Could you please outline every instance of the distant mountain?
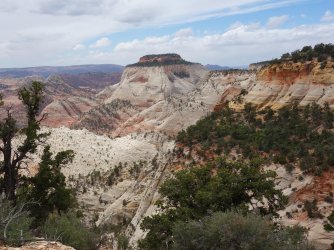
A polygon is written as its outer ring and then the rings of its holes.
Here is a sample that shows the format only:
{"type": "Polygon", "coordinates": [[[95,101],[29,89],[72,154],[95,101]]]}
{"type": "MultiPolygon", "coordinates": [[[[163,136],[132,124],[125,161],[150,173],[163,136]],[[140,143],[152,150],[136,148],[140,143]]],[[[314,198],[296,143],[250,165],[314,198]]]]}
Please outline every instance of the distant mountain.
{"type": "Polygon", "coordinates": [[[226,70],[231,69],[230,67],[226,66],[214,65],[208,64],[204,66],[206,67],[205,68],[209,70],[226,70]]]}
{"type": "Polygon", "coordinates": [[[43,66],[39,67],[17,68],[4,68],[0,69],[0,77],[10,77],[14,78],[30,76],[36,75],[46,77],[56,74],[77,75],[87,73],[108,73],[106,74],[115,73],[121,73],[124,67],[120,65],[110,64],[101,64],[97,65],[84,65],[62,66],[43,66]]]}

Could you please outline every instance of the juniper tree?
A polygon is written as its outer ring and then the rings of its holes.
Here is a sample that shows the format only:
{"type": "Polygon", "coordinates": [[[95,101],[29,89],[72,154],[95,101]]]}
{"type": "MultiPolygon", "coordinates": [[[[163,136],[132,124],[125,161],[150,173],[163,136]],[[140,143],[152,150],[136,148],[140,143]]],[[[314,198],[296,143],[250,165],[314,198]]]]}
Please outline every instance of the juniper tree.
{"type": "MultiPolygon", "coordinates": [[[[26,125],[21,128],[17,125],[17,121],[13,116],[13,112],[12,107],[3,108],[5,118],[0,123],[0,152],[2,153],[3,159],[0,166],[0,173],[3,177],[3,181],[1,184],[1,189],[3,189],[5,193],[5,197],[10,200],[15,201],[16,199],[16,191],[20,178],[20,169],[24,168],[25,164],[24,164],[31,153],[35,153],[38,145],[49,133],[39,133],[41,121],[45,118],[44,114],[41,119],[38,119],[40,103],[41,103],[43,92],[43,85],[39,82],[34,81],[28,86],[21,88],[18,92],[18,96],[25,108],[26,116],[26,125]],[[23,136],[23,141],[15,148],[12,141],[20,136],[23,136]]],[[[0,104],[3,105],[2,98],[0,104]]]]}
{"type": "Polygon", "coordinates": [[[49,214],[55,211],[59,214],[62,212],[67,212],[68,209],[74,205],[75,201],[73,194],[72,189],[66,187],[65,178],[64,174],[61,171],[61,167],[72,161],[74,157],[74,152],[70,150],[58,152],[54,158],[50,150],[50,146],[45,146],[39,167],[39,171],[35,176],[31,178],[32,187],[28,196],[29,200],[33,200],[37,202],[30,207],[32,215],[36,219],[35,224],[37,225],[44,222],[49,214]]]}

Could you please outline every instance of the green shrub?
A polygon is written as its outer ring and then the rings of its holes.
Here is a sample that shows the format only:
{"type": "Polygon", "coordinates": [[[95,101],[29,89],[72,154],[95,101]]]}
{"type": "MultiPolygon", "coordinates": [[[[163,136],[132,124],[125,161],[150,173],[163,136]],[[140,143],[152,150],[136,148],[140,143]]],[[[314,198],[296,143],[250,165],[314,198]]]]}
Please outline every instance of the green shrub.
{"type": "Polygon", "coordinates": [[[33,219],[29,214],[27,205],[23,203],[18,203],[17,205],[13,206],[11,202],[4,200],[0,199],[0,238],[5,238],[9,245],[13,245],[20,244],[21,240],[21,235],[24,240],[29,240],[32,236],[29,229],[33,220],[33,219]],[[22,231],[22,236],[21,234],[22,231]],[[6,234],[6,239],[5,237],[6,234]]]}
{"type": "Polygon", "coordinates": [[[96,233],[89,229],[76,217],[74,213],[67,213],[69,214],[59,216],[58,214],[50,214],[42,228],[42,231],[45,237],[49,240],[57,240],[76,249],[85,250],[90,250],[97,249],[97,245],[99,237],[96,233]]]}
{"type": "Polygon", "coordinates": [[[299,227],[289,228],[279,227],[275,228],[272,222],[259,216],[251,214],[245,215],[234,212],[228,212],[226,213],[216,213],[211,216],[207,216],[199,221],[181,222],[176,224],[173,228],[173,239],[175,243],[173,249],[206,250],[231,249],[246,249],[263,250],[278,249],[277,246],[281,249],[289,250],[308,249],[307,239],[304,229],[299,227]]]}
{"type": "Polygon", "coordinates": [[[308,201],[307,199],[304,203],[304,207],[307,213],[309,218],[321,218],[323,217],[320,213],[317,206],[317,201],[315,198],[313,201],[308,201]]]}
{"type": "Polygon", "coordinates": [[[283,164],[293,164],[287,168],[292,169],[292,165],[299,166],[306,173],[311,173],[320,175],[323,171],[334,165],[334,157],[332,153],[334,149],[334,132],[329,129],[333,127],[334,115],[328,104],[321,106],[314,103],[305,107],[300,107],[295,103],[275,111],[269,108],[257,111],[255,107],[249,104],[245,104],[244,112],[239,112],[227,107],[218,112],[214,112],[178,134],[177,139],[180,145],[176,151],[182,151],[184,146],[196,145],[197,154],[201,153],[202,157],[213,153],[215,144],[220,149],[215,151],[218,155],[222,152],[229,155],[233,149],[242,154],[244,159],[252,160],[255,156],[260,155],[264,156],[273,162],[283,164]],[[321,131],[319,127],[325,128],[321,131]]]}
{"type": "Polygon", "coordinates": [[[145,249],[163,249],[167,245],[171,245],[173,241],[172,236],[172,229],[177,222],[193,220],[202,218],[213,212],[223,212],[237,208],[245,213],[249,212],[249,205],[253,199],[261,201],[265,198],[267,206],[258,208],[258,212],[263,215],[275,215],[277,210],[283,207],[286,201],[281,191],[275,189],[275,185],[273,181],[276,173],[269,171],[265,171],[244,162],[229,162],[219,157],[217,160],[206,165],[207,166],[196,167],[189,170],[183,170],[176,173],[174,178],[167,179],[161,186],[159,191],[164,199],[164,203],[160,204],[164,213],[144,218],[140,228],[148,232],[145,238],[139,244],[140,248],[145,249]]]}
{"type": "Polygon", "coordinates": [[[119,236],[118,234],[117,240],[118,246],[118,250],[125,250],[129,249],[129,240],[124,234],[120,234],[119,236]]]}

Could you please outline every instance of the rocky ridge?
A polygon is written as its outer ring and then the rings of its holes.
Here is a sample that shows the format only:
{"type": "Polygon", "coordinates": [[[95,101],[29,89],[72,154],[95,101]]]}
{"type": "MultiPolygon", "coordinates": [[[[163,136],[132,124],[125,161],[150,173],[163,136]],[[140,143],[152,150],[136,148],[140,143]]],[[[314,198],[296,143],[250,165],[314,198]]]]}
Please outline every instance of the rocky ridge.
{"type": "Polygon", "coordinates": [[[46,126],[55,127],[66,126],[70,126],[80,118],[82,113],[87,112],[91,109],[99,104],[99,100],[95,98],[95,93],[87,89],[75,88],[68,84],[58,75],[52,75],[47,78],[39,77],[38,76],[19,78],[6,78],[0,79],[0,81],[2,88],[3,99],[5,104],[12,107],[14,117],[15,117],[22,123],[25,121],[25,115],[24,108],[17,96],[17,90],[27,84],[29,84],[33,81],[38,81],[43,83],[45,87],[44,93],[44,97],[40,112],[41,114],[48,113],[48,119],[44,120],[42,124],[46,126]]]}

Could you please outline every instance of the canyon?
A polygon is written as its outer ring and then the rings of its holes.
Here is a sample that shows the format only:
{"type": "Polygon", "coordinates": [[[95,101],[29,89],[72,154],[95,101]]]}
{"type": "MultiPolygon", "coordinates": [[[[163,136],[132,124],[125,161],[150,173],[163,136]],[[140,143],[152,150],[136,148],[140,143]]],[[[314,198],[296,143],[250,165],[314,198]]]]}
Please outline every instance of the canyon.
{"type": "MultiPolygon", "coordinates": [[[[88,221],[96,217],[95,223],[99,226],[106,224],[124,224],[124,230],[132,246],[146,234],[139,228],[143,217],[160,212],[155,204],[159,198],[158,187],[176,168],[178,160],[172,152],[175,148],[175,135],[214,111],[218,112],[227,105],[240,111],[246,103],[251,103],[262,109],[269,107],[276,109],[297,102],[301,107],[313,102],[323,105],[327,103],[334,109],[334,63],[330,60],[323,63],[317,61],[297,62],[288,61],[251,65],[249,70],[231,70],[209,71],[202,65],[185,61],[177,54],[143,56],[137,63],[125,67],[119,82],[96,92],[96,85],[86,81],[85,88],[67,83],[71,79],[57,75],[52,75],[46,78],[40,76],[15,78],[2,77],[0,81],[5,103],[11,105],[18,120],[22,120],[24,111],[16,97],[17,89],[34,80],[43,82],[45,86],[45,97],[41,109],[41,115],[47,112],[48,116],[43,122],[43,130],[51,132],[48,142],[54,152],[66,149],[73,149],[77,156],[63,171],[70,185],[75,189],[80,207],[88,221]],[[116,170],[118,175],[108,183],[108,179],[116,170]]],[[[332,243],[334,234],[326,231],[322,228],[323,220],[307,218],[306,212],[297,208],[298,204],[312,197],[318,199],[320,210],[324,216],[328,216],[334,208],[324,201],[324,197],[334,191],[331,171],[326,172],[323,176],[308,176],[302,180],[298,179],[301,170],[297,169],[289,175],[282,164],[265,166],[278,174],[276,184],[289,198],[288,206],[278,214],[286,225],[300,224],[308,227],[310,240],[316,243],[317,248],[322,249],[332,243]]],[[[32,157],[31,168],[35,169],[42,149],[40,148],[38,154],[32,157]]]]}

